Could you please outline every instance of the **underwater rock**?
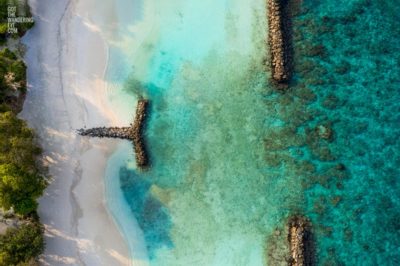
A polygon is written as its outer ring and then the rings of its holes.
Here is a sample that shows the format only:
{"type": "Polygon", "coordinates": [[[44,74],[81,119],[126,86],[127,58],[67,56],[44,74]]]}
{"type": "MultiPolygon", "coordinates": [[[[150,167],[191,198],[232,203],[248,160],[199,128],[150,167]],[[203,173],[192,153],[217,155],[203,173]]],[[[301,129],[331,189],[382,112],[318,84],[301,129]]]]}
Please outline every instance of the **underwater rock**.
{"type": "Polygon", "coordinates": [[[343,75],[347,73],[349,70],[350,72],[351,65],[346,61],[341,62],[336,68],[335,66],[335,72],[338,74],[343,75]]]}
{"type": "Polygon", "coordinates": [[[322,106],[328,109],[332,109],[331,110],[335,109],[338,104],[339,106],[339,98],[332,94],[330,94],[323,100],[322,105],[322,106]]]}
{"type": "Polygon", "coordinates": [[[321,230],[324,235],[328,237],[331,237],[333,232],[333,228],[329,226],[321,226],[321,230]]]}
{"type": "Polygon", "coordinates": [[[289,226],[288,239],[290,246],[291,260],[290,258],[289,265],[294,266],[300,266],[313,265],[313,247],[311,231],[310,229],[311,225],[308,219],[302,216],[295,216],[290,219],[288,224],[289,226]]]}
{"type": "Polygon", "coordinates": [[[159,200],[164,206],[168,206],[168,205],[171,200],[171,194],[169,190],[165,189],[162,188],[154,184],[151,186],[149,191],[150,195],[159,200]]]}
{"type": "Polygon", "coordinates": [[[322,161],[332,161],[336,159],[336,158],[332,153],[332,152],[328,146],[324,144],[320,144],[320,146],[316,147],[311,150],[311,153],[318,159],[322,161]]]}
{"type": "Polygon", "coordinates": [[[345,171],[346,170],[346,166],[344,164],[340,163],[336,165],[335,168],[337,170],[341,171],[345,171]]]}
{"type": "Polygon", "coordinates": [[[326,53],[326,48],[322,45],[313,45],[315,46],[311,46],[309,50],[306,52],[308,52],[308,56],[313,57],[321,57],[321,58],[325,57],[327,52],[326,53]]]}
{"type": "Polygon", "coordinates": [[[286,28],[288,24],[286,11],[282,3],[284,1],[276,0],[269,0],[267,5],[268,13],[269,36],[268,40],[270,49],[272,78],[279,85],[287,85],[291,75],[290,70],[289,64],[288,33],[286,28]]]}
{"type": "Polygon", "coordinates": [[[298,97],[306,102],[312,102],[316,100],[316,95],[310,88],[303,86],[300,87],[294,90],[294,95],[298,97]]]}
{"type": "Polygon", "coordinates": [[[350,227],[346,227],[344,230],[344,239],[347,241],[352,241],[353,237],[353,233],[350,227]]]}
{"type": "Polygon", "coordinates": [[[341,196],[336,196],[331,199],[331,203],[335,208],[342,199],[341,196]]]}
{"type": "Polygon", "coordinates": [[[319,137],[323,139],[330,140],[331,140],[333,136],[333,132],[332,128],[328,125],[319,125],[316,127],[316,131],[319,137]]]}
{"type": "Polygon", "coordinates": [[[287,240],[287,233],[282,233],[287,231],[283,228],[276,228],[267,238],[265,248],[266,246],[265,254],[267,263],[265,265],[283,266],[287,266],[290,259],[289,252],[290,254],[289,244],[287,240]]]}

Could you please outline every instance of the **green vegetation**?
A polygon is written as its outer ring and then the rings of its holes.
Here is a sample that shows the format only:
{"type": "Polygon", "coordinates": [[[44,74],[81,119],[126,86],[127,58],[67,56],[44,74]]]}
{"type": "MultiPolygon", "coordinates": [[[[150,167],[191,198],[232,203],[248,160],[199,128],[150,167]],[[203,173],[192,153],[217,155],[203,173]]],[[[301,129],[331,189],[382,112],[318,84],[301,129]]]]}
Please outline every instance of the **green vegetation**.
{"type": "MultiPolygon", "coordinates": [[[[18,60],[14,59],[13,60],[9,60],[5,62],[10,64],[5,68],[4,69],[15,74],[14,81],[15,82],[25,82],[26,76],[26,67],[22,60],[18,60]]],[[[9,49],[4,49],[7,50],[9,49]]]]}
{"type": "Polygon", "coordinates": [[[13,207],[15,212],[22,215],[26,215],[35,212],[37,206],[36,199],[41,195],[45,185],[44,177],[39,172],[36,166],[36,156],[40,155],[41,151],[34,143],[34,135],[31,129],[26,126],[25,122],[17,118],[14,113],[10,112],[0,113],[0,202],[0,206],[7,210],[13,207]]]}
{"type": "Polygon", "coordinates": [[[41,154],[41,150],[35,143],[35,136],[33,130],[29,128],[25,122],[17,117],[17,113],[20,109],[15,106],[22,106],[23,98],[21,95],[25,87],[25,75],[26,68],[23,62],[17,59],[17,56],[8,49],[3,49],[0,53],[0,208],[7,210],[12,208],[17,215],[19,220],[25,220],[30,221],[18,228],[9,228],[5,235],[0,235],[0,266],[21,265],[35,265],[35,259],[42,251],[44,247],[43,240],[43,231],[37,219],[36,209],[37,207],[37,198],[41,196],[46,186],[45,178],[40,172],[37,165],[37,157],[41,154]],[[23,85],[16,90],[12,83],[17,83],[23,85]],[[6,76],[10,76],[10,72],[13,79],[11,84],[6,76]]]}
{"type": "Polygon", "coordinates": [[[40,223],[34,222],[28,222],[17,229],[13,228],[7,230],[7,231],[4,235],[0,235],[0,265],[9,266],[20,266],[35,265],[36,263],[33,259],[42,253],[44,247],[43,242],[43,229],[40,223]]]}
{"type": "Polygon", "coordinates": [[[26,91],[26,67],[22,60],[19,60],[16,55],[7,48],[0,51],[0,103],[8,104],[17,111],[22,106],[16,106],[15,104],[18,98],[23,96],[26,91]]]}
{"type": "MultiPolygon", "coordinates": [[[[36,259],[42,252],[44,248],[43,233],[43,226],[39,223],[36,211],[37,207],[37,200],[42,194],[46,186],[46,180],[39,170],[37,159],[42,150],[35,144],[35,135],[25,122],[17,117],[17,113],[21,110],[26,90],[26,67],[23,61],[19,59],[17,55],[5,47],[0,52],[0,209],[7,210],[13,209],[15,214],[14,218],[17,222],[18,226],[8,228],[4,235],[0,235],[0,266],[19,266],[38,265],[36,259]]],[[[8,5],[17,7],[16,16],[31,17],[26,1],[8,0],[0,0],[0,44],[4,44],[8,37],[18,37],[31,27],[32,23],[17,24],[18,34],[7,34],[7,27],[8,5]]]]}

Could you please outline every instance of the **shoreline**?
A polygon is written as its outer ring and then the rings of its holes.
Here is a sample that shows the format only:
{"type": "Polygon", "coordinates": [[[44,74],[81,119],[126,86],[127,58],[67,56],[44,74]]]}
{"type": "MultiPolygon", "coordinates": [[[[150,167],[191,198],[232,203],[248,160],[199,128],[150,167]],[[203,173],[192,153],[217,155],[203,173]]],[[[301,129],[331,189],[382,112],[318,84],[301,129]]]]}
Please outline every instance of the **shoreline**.
{"type": "Polygon", "coordinates": [[[82,9],[79,2],[58,1],[57,3],[32,0],[30,4],[37,24],[23,39],[28,48],[25,60],[28,66],[28,94],[21,116],[35,129],[44,150],[44,158],[53,180],[40,200],[39,213],[42,222],[45,226],[46,249],[40,260],[43,265],[66,265],[75,264],[98,265],[131,265],[130,253],[126,241],[112,214],[112,210],[108,210],[104,177],[108,158],[116,150],[116,141],[84,140],[75,135],[74,128],[84,125],[108,124],[119,122],[108,106],[104,78],[107,72],[108,50],[105,40],[79,13],[85,14],[90,9],[82,9]],[[92,166],[96,161],[96,167],[92,166]]]}
{"type": "Polygon", "coordinates": [[[126,238],[131,257],[131,266],[149,266],[147,247],[142,243],[145,243],[144,235],[140,228],[136,219],[132,212],[131,208],[125,199],[121,186],[120,179],[115,179],[115,175],[119,175],[119,169],[120,167],[129,165],[131,161],[126,159],[126,158],[131,156],[132,148],[132,144],[130,143],[120,142],[115,150],[108,159],[104,175],[104,195],[107,199],[106,203],[109,214],[117,225],[117,227],[123,236],[131,236],[126,238]],[[122,199],[122,205],[120,201],[118,201],[122,199]]]}

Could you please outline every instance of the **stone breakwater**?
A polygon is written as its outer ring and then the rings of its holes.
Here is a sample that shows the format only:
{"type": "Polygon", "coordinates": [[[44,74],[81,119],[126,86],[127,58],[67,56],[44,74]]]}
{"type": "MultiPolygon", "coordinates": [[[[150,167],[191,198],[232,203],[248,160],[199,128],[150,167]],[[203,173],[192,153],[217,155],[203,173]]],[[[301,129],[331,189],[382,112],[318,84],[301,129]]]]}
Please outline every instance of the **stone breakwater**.
{"type": "Polygon", "coordinates": [[[95,137],[106,138],[113,138],[126,139],[131,140],[131,127],[95,127],[97,128],[85,129],[80,129],[79,128],[78,133],[83,136],[95,137]]]}
{"type": "Polygon", "coordinates": [[[148,156],[146,151],[146,147],[144,142],[143,135],[144,127],[145,123],[145,119],[147,115],[147,111],[149,104],[149,100],[139,100],[136,110],[136,114],[133,125],[132,124],[131,138],[133,142],[135,150],[136,161],[139,167],[146,167],[148,164],[148,156]]]}
{"type": "Polygon", "coordinates": [[[87,129],[79,129],[77,134],[84,136],[104,138],[115,138],[131,140],[134,146],[136,161],[139,168],[144,168],[148,165],[149,161],[143,137],[144,126],[145,124],[145,119],[147,115],[147,111],[149,104],[149,100],[139,100],[137,106],[136,111],[136,115],[133,124],[130,125],[130,127],[99,127],[87,129]]]}
{"type": "Polygon", "coordinates": [[[294,266],[306,266],[313,265],[312,254],[313,250],[311,233],[310,228],[310,222],[306,218],[299,216],[295,216],[290,219],[289,224],[289,228],[288,239],[290,247],[290,260],[289,265],[294,266]]]}
{"type": "Polygon", "coordinates": [[[289,55],[288,39],[287,38],[288,34],[287,29],[287,19],[286,12],[284,7],[283,0],[267,0],[268,22],[269,28],[268,41],[270,49],[271,65],[272,79],[277,83],[281,85],[288,83],[290,78],[289,55]]]}

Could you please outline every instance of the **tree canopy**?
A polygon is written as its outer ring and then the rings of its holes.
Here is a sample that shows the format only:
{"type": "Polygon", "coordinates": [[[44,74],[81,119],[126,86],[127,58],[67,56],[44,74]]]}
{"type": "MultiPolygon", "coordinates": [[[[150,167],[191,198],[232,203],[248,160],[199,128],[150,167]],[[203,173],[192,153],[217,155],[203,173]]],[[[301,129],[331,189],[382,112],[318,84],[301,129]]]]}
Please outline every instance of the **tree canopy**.
{"type": "Polygon", "coordinates": [[[36,158],[41,152],[40,148],[34,144],[34,135],[31,129],[28,128],[25,122],[17,118],[14,113],[10,112],[0,113],[0,203],[0,207],[7,209],[13,207],[16,213],[23,215],[27,215],[35,211],[37,206],[36,200],[42,193],[45,187],[45,178],[39,172],[36,165],[36,158]]]}
{"type": "Polygon", "coordinates": [[[12,228],[8,229],[4,235],[0,235],[0,266],[14,266],[31,265],[32,258],[36,257],[42,253],[44,248],[43,241],[43,228],[39,223],[35,222],[30,222],[23,225],[19,228],[12,228]]]}
{"type": "MultiPolygon", "coordinates": [[[[37,159],[42,150],[36,145],[34,132],[29,128],[25,122],[17,117],[17,113],[22,109],[26,87],[26,66],[12,50],[5,48],[0,51],[0,207],[6,210],[13,208],[18,215],[14,217],[19,225],[17,228],[9,228],[6,233],[0,236],[0,266],[29,266],[38,265],[36,259],[44,249],[43,230],[36,213],[37,199],[42,193],[46,184],[44,176],[40,172],[37,165],[37,159]]],[[[8,6],[17,7],[16,16],[30,16],[29,7],[26,0],[0,0],[0,44],[4,44],[10,36],[15,37],[21,36],[34,23],[17,23],[18,33],[10,35],[7,31],[8,6]]]]}

